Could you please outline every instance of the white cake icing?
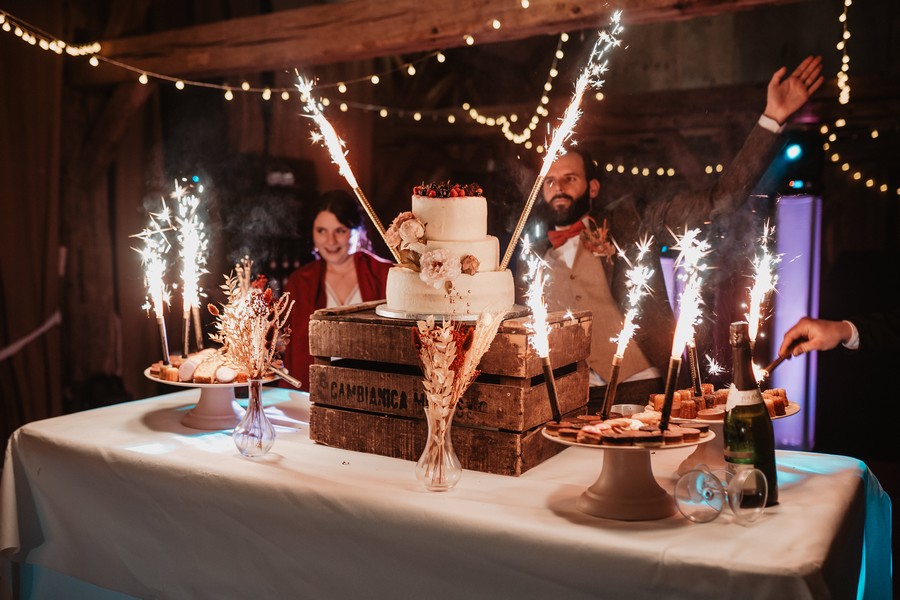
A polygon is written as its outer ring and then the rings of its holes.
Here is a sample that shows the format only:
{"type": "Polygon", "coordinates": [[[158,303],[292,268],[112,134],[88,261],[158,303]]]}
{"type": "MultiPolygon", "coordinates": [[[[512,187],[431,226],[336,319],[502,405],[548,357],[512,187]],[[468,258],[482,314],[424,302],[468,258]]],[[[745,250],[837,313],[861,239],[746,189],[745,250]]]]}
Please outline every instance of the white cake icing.
{"type": "MultiPolygon", "coordinates": [[[[446,198],[434,198],[412,195],[412,211],[425,226],[427,240],[450,242],[451,241],[468,241],[479,240],[487,236],[487,203],[485,198],[481,196],[446,198]]],[[[492,268],[496,269],[496,262],[492,268]]]]}
{"type": "Polygon", "coordinates": [[[395,266],[388,273],[386,293],[388,299],[387,306],[392,311],[422,315],[476,315],[482,312],[496,312],[510,310],[514,304],[513,278],[510,270],[479,272],[474,275],[462,274],[453,281],[453,288],[450,293],[442,289],[437,289],[422,282],[417,271],[395,266]]]}
{"type": "MultiPolygon", "coordinates": [[[[418,259],[427,258],[429,253],[438,249],[448,251],[462,262],[463,269],[472,264],[468,256],[474,256],[479,264],[476,272],[449,275],[450,279],[436,279],[427,273],[422,273],[416,265],[406,263],[392,268],[387,277],[385,315],[418,315],[470,316],[485,312],[499,312],[514,308],[514,282],[510,269],[499,270],[500,251],[498,238],[487,234],[487,202],[483,196],[433,197],[412,195],[412,213],[424,227],[424,238],[397,242],[400,249],[415,253],[418,259]]],[[[398,222],[405,218],[402,214],[391,227],[389,234],[400,230],[398,222]]]]}

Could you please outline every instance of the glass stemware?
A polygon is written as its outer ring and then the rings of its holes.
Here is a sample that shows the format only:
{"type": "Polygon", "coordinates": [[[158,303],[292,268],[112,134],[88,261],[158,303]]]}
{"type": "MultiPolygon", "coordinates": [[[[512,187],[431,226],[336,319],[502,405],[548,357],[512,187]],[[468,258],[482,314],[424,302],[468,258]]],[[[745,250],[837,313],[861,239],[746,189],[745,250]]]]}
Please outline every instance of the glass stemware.
{"type": "Polygon", "coordinates": [[[736,522],[747,525],[755,521],[764,513],[768,492],[767,480],[763,472],[754,468],[739,469],[735,474],[723,469],[714,471],[704,463],[680,476],[675,485],[674,496],[677,508],[685,518],[696,523],[710,522],[719,516],[727,503],[736,522]]]}

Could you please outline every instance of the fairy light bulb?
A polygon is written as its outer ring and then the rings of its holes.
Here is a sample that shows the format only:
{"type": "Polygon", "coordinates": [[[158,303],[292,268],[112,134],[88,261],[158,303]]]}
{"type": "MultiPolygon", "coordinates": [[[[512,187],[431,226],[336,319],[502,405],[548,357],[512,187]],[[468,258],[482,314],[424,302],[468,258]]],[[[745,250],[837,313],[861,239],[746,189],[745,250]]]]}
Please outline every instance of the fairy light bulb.
{"type": "Polygon", "coordinates": [[[267,101],[271,99],[271,91],[269,88],[265,88],[262,93],[262,96],[263,100],[267,101]]]}
{"type": "Polygon", "coordinates": [[[185,83],[181,80],[177,80],[175,83],[175,87],[179,90],[183,90],[185,86],[185,83]]]}
{"type": "Polygon", "coordinates": [[[347,92],[347,87],[345,83],[341,82],[338,85],[337,90],[338,88],[339,93],[343,94],[347,92]]]}
{"type": "Polygon", "coordinates": [[[149,81],[149,79],[146,73],[142,73],[138,79],[138,81],[142,84],[146,85],[149,81]]]}
{"type": "Polygon", "coordinates": [[[409,64],[407,68],[407,72],[409,76],[413,76],[416,74],[416,70],[414,66],[415,65],[409,64]]]}
{"type": "Polygon", "coordinates": [[[97,67],[99,65],[99,61],[97,57],[96,56],[92,56],[89,60],[89,64],[93,67],[97,67]]]}
{"type": "Polygon", "coordinates": [[[233,100],[234,96],[234,95],[231,89],[226,89],[224,96],[227,101],[229,101],[233,100]]]}
{"type": "Polygon", "coordinates": [[[282,100],[287,101],[290,99],[290,94],[287,90],[283,90],[285,91],[282,91],[281,96],[282,100]]]}
{"type": "Polygon", "coordinates": [[[370,80],[373,85],[377,85],[380,81],[380,79],[378,75],[372,75],[372,76],[370,79],[370,80]]]}
{"type": "Polygon", "coordinates": [[[250,86],[249,82],[245,81],[241,83],[241,89],[244,91],[249,91],[250,87],[250,86]]]}

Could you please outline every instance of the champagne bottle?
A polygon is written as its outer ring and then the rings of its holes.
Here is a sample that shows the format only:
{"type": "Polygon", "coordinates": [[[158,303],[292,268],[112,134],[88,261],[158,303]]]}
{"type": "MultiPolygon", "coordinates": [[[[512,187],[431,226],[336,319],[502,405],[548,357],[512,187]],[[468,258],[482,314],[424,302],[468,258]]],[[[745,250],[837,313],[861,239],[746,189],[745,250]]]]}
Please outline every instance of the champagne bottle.
{"type": "MultiPolygon", "coordinates": [[[[755,467],[764,473],[768,486],[767,507],[778,503],[778,492],[773,425],[752,369],[752,356],[747,321],[732,322],[729,331],[729,342],[732,348],[733,364],[733,382],[728,394],[723,432],[724,436],[724,452],[727,470],[732,475],[743,469],[755,467]]],[[[752,494],[753,490],[745,490],[745,495],[752,494]]]]}

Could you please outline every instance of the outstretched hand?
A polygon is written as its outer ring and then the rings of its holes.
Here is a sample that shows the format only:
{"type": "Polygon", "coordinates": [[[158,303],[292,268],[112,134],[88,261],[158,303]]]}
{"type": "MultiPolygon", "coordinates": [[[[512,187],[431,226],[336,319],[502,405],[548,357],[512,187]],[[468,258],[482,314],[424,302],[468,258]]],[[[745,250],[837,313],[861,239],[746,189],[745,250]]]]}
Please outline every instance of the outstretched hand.
{"type": "Polygon", "coordinates": [[[848,342],[852,334],[851,327],[845,322],[803,317],[786,332],[778,352],[779,356],[787,357],[800,355],[815,350],[830,350],[842,343],[848,342]]]}
{"type": "Polygon", "coordinates": [[[767,102],[764,114],[780,124],[784,124],[790,116],[796,112],[821,85],[824,81],[821,75],[822,63],[821,56],[809,56],[800,63],[790,76],[784,77],[787,71],[787,67],[782,67],[774,73],[768,85],[767,92],[767,102]]]}

